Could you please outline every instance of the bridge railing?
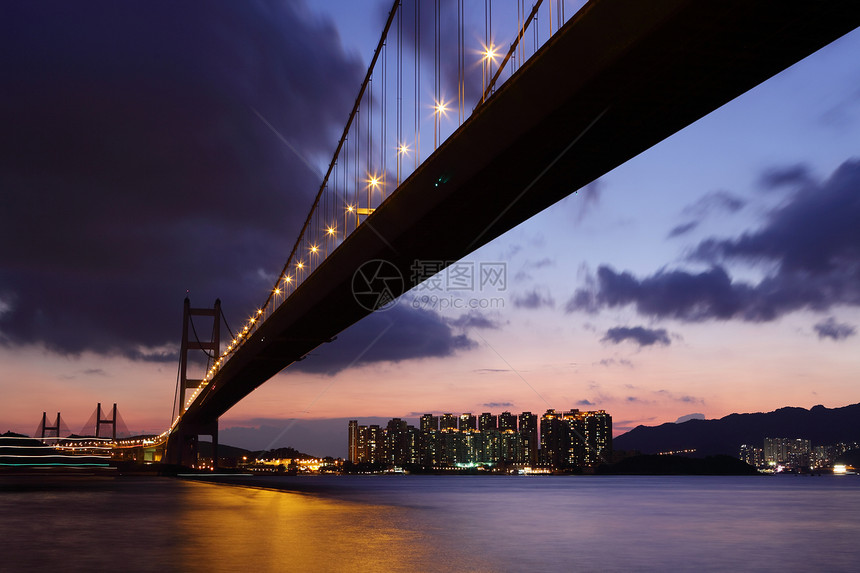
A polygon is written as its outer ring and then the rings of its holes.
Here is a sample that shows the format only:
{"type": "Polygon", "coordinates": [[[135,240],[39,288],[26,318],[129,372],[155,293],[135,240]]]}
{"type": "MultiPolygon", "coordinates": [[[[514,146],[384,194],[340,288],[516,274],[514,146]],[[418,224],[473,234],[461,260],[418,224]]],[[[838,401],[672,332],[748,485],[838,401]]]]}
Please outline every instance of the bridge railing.
{"type": "MultiPolygon", "coordinates": [[[[392,6],[359,92],[309,213],[281,272],[263,303],[249,315],[243,325],[209,367],[199,387],[187,399],[183,412],[229,359],[257,329],[347,237],[359,227],[401,184],[521,67],[585,4],[584,0],[538,0],[533,3],[522,0],[476,2],[457,0],[455,15],[441,12],[441,0],[396,0],[392,6]]],[[[171,429],[177,424],[181,413],[174,420],[171,429]]]]}

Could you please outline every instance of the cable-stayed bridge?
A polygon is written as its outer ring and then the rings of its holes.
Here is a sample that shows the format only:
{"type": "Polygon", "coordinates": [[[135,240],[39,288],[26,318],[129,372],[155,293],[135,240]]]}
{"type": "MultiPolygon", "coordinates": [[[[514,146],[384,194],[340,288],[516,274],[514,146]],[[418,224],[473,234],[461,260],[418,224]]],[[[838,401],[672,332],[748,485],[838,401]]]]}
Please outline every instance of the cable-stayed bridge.
{"type": "Polygon", "coordinates": [[[650,1],[592,0],[581,6],[559,0],[494,2],[407,0],[394,2],[366,76],[306,220],[275,284],[259,308],[248,309],[247,322],[223,344],[219,308],[193,308],[186,302],[177,402],[171,427],[159,439],[166,443],[169,462],[193,464],[198,435],[211,435],[217,445],[217,418],[269,378],[422,280],[412,271],[415,261],[455,261],[739,95],[860,25],[860,4],[854,0],[758,1],[654,0],[650,1]],[[210,360],[201,378],[188,378],[189,352],[203,351],[210,360]],[[192,316],[212,317],[212,335],[202,341],[193,327],[192,316]]]}

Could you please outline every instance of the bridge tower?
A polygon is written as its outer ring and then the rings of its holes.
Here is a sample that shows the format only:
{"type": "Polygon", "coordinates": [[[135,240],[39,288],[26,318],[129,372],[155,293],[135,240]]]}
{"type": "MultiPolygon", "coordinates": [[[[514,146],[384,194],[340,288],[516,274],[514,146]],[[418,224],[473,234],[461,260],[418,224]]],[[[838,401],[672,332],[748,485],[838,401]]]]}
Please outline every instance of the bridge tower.
{"type": "MultiPolygon", "coordinates": [[[[220,331],[221,309],[220,299],[216,299],[213,308],[192,308],[188,297],[184,301],[183,323],[180,354],[180,362],[178,386],[178,404],[180,416],[185,412],[187,402],[186,391],[198,388],[203,381],[199,378],[189,378],[189,351],[203,351],[212,362],[220,356],[220,331]],[[211,317],[213,322],[209,341],[199,339],[193,320],[194,316],[211,317]]],[[[201,435],[210,436],[212,441],[213,466],[217,466],[218,454],[218,418],[213,420],[199,421],[187,421],[182,418],[167,442],[166,457],[168,463],[192,467],[197,462],[198,442],[201,435]]]]}
{"type": "Polygon", "coordinates": [[[59,438],[60,436],[60,414],[58,411],[56,420],[55,425],[51,426],[47,426],[47,413],[43,411],[43,416],[41,424],[41,432],[40,439],[44,441],[45,437],[53,437],[45,435],[49,431],[56,431],[56,437],[59,438]]]}
{"type": "Polygon", "coordinates": [[[116,439],[117,417],[117,408],[116,403],[113,404],[112,411],[112,418],[103,419],[103,411],[100,403],[97,404],[96,419],[95,437],[101,437],[100,432],[102,425],[111,425],[111,439],[115,441],[116,439]]]}

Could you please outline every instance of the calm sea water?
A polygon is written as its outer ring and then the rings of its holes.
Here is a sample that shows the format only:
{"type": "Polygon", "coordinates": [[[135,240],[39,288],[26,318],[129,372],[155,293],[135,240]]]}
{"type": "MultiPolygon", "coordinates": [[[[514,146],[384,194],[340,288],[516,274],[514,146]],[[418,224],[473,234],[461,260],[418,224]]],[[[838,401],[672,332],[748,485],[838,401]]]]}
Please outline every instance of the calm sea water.
{"type": "Polygon", "coordinates": [[[860,565],[860,476],[822,477],[430,476],[328,476],[231,478],[232,486],[167,478],[73,479],[44,488],[23,491],[0,488],[0,571],[670,571],[858,571],[860,565]]]}

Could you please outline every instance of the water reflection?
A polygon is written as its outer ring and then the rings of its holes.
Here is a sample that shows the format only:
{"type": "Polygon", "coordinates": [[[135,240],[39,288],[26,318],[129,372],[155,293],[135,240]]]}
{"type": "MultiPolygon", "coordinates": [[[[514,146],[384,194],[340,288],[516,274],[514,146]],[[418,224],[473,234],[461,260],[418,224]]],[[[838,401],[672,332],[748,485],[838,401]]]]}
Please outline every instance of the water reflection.
{"type": "Polygon", "coordinates": [[[284,478],[231,480],[232,486],[164,478],[56,481],[43,488],[7,489],[0,475],[0,572],[13,571],[238,571],[536,571],[803,570],[825,564],[830,571],[855,571],[859,555],[860,514],[850,509],[860,504],[860,480],[854,476],[840,478],[676,477],[463,477],[449,476],[284,478]],[[258,486],[310,492],[279,491],[258,486]]]}
{"type": "Polygon", "coordinates": [[[432,553],[425,536],[409,522],[406,509],[379,505],[368,505],[321,498],[295,493],[197,483],[187,483],[182,493],[181,508],[175,527],[181,542],[179,569],[187,571],[206,571],[250,569],[266,571],[284,570],[303,571],[413,571],[431,569],[432,553]]]}

